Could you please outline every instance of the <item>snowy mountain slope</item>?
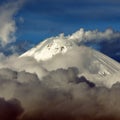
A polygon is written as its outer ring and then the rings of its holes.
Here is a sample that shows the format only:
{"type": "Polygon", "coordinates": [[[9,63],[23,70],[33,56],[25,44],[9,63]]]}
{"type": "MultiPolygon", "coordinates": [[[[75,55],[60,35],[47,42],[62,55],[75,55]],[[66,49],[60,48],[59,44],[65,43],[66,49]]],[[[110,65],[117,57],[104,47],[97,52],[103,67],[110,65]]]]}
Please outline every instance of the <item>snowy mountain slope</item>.
{"type": "Polygon", "coordinates": [[[109,69],[109,73],[111,73],[111,74],[116,72],[119,71],[120,71],[120,64],[114,60],[107,56],[97,51],[94,51],[94,52],[93,56],[104,66],[105,66],[109,69]]]}
{"type": "Polygon", "coordinates": [[[59,53],[63,53],[68,52],[66,51],[70,49],[75,46],[77,45],[73,42],[66,39],[68,38],[66,38],[61,34],[60,36],[52,38],[46,39],[46,40],[42,42],[34,48],[33,48],[20,56],[21,57],[29,56],[34,57],[37,61],[44,60],[42,61],[47,60],[51,58],[57,54],[59,53]]]}
{"type": "MultiPolygon", "coordinates": [[[[84,76],[90,81],[94,83],[99,86],[106,86],[110,88],[111,86],[117,82],[120,82],[120,64],[114,60],[103,54],[99,52],[89,48],[86,48],[86,52],[85,54],[90,57],[88,57],[89,61],[89,64],[85,61],[85,65],[87,63],[87,67],[85,68],[84,72],[80,73],[79,76],[79,77],[84,76]],[[89,55],[87,54],[89,50],[89,53],[91,50],[91,54],[89,55]]],[[[84,58],[83,59],[84,61],[84,58]]]]}
{"type": "MultiPolygon", "coordinates": [[[[63,35],[59,35],[61,36],[49,38],[42,42],[34,48],[33,48],[20,56],[21,57],[27,57],[29,56],[35,58],[38,62],[40,61],[44,62],[42,63],[44,68],[50,71],[55,70],[61,68],[65,68],[74,67],[78,68],[79,72],[79,77],[84,76],[89,80],[93,82],[98,85],[105,84],[104,81],[107,81],[107,86],[109,87],[115,82],[110,83],[109,81],[108,83],[108,79],[114,75],[115,77],[115,74],[119,75],[120,71],[120,64],[114,60],[103,54],[99,52],[88,47],[82,46],[77,45],[76,42],[75,42],[67,37],[64,37],[63,35]],[[57,54],[62,54],[58,56],[57,55],[57,54]]],[[[116,82],[118,79],[119,78],[116,78],[116,82]]],[[[111,80],[114,81],[114,79],[111,80]]]]}

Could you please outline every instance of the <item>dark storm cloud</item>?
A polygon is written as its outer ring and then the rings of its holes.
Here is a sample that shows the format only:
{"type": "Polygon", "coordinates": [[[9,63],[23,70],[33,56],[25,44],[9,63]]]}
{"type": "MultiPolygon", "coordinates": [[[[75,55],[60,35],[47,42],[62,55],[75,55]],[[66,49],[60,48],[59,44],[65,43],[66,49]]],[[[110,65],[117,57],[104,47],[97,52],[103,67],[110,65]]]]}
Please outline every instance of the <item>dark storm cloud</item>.
{"type": "MultiPolygon", "coordinates": [[[[98,67],[89,68],[90,64],[93,60],[93,57],[89,57],[92,55],[91,51],[85,52],[88,49],[85,47],[81,47],[79,48],[75,48],[71,49],[68,53],[61,55],[56,55],[52,60],[44,62],[38,62],[33,59],[29,57],[23,58],[18,58],[17,56],[5,57],[4,55],[0,54],[0,84],[0,97],[5,98],[5,107],[8,101],[14,98],[18,101],[12,104],[16,112],[16,117],[14,117],[14,112],[11,107],[7,107],[5,111],[0,111],[1,114],[3,115],[2,118],[6,118],[6,111],[11,115],[12,113],[12,120],[63,120],[67,119],[72,120],[104,120],[104,119],[108,120],[112,119],[119,120],[120,118],[120,98],[119,94],[120,88],[120,84],[113,81],[119,81],[119,73],[114,75],[114,80],[111,75],[106,81],[102,78],[100,79],[104,81],[112,84],[109,88],[105,87],[108,85],[97,86],[95,82],[94,83],[87,79],[86,75],[79,75],[81,70],[82,73],[85,67],[90,73],[91,69],[94,75],[97,69],[98,71],[98,67]]],[[[4,120],[10,120],[9,118],[4,120]]]]}
{"type": "MultiPolygon", "coordinates": [[[[2,88],[2,90],[0,90],[0,96],[2,93],[4,96],[6,91],[9,91],[9,94],[14,93],[12,97],[16,98],[17,99],[7,100],[7,101],[2,98],[0,100],[0,118],[6,120],[67,120],[65,119],[74,120],[81,120],[79,119],[86,120],[119,120],[120,118],[119,111],[120,113],[120,102],[119,104],[120,99],[119,95],[120,85],[118,82],[109,89],[105,87],[92,87],[88,84],[87,80],[84,76],[84,81],[82,78],[82,82],[76,82],[77,78],[78,79],[77,75],[78,73],[76,68],[69,68],[66,70],[62,69],[54,70],[56,71],[51,71],[48,75],[44,77],[42,81],[38,81],[35,77],[33,77],[33,82],[29,81],[30,77],[24,72],[22,73],[16,72],[16,78],[20,78],[18,74],[20,74],[29,82],[20,82],[22,79],[18,81],[13,80],[15,71],[10,70],[6,69],[2,69],[1,68],[0,73],[4,71],[6,75],[11,76],[9,79],[4,76],[4,80],[2,84],[0,84],[0,88],[2,88]],[[10,87],[15,88],[10,93],[10,87]],[[8,113],[6,116],[6,112],[8,113]]],[[[33,76],[35,75],[29,73],[29,75],[33,76]]],[[[7,95],[3,97],[5,98],[10,95],[7,95]]]]}
{"type": "Polygon", "coordinates": [[[23,110],[20,103],[17,99],[5,100],[4,98],[0,98],[0,119],[3,120],[17,120],[17,119],[23,112],[23,110]]]}

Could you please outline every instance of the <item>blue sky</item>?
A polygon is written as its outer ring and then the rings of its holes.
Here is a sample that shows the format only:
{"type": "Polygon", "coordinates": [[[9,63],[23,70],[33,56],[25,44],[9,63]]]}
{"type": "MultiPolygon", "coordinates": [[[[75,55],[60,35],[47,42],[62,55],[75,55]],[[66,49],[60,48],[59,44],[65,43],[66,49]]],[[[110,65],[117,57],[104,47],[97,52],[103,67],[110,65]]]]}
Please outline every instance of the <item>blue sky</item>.
{"type": "Polygon", "coordinates": [[[120,1],[118,0],[99,0],[101,1],[95,0],[30,0],[21,8],[18,14],[18,16],[23,17],[24,21],[23,25],[18,25],[19,29],[18,32],[20,36],[21,39],[24,39],[33,41],[33,39],[37,42],[38,42],[43,39],[48,37],[57,35],[60,33],[70,34],[81,28],[83,28],[87,30],[91,29],[95,29],[104,30],[109,27],[119,31],[120,29],[120,11],[119,7],[120,5],[120,1]]]}
{"type": "MultiPolygon", "coordinates": [[[[23,46],[21,49],[24,47],[23,43],[28,46],[25,50],[30,49],[28,48],[32,47],[32,44],[36,44],[48,37],[55,36],[61,33],[63,33],[66,35],[71,34],[81,28],[83,28],[86,30],[91,30],[98,29],[99,31],[103,31],[107,28],[111,28],[116,31],[120,31],[120,1],[118,0],[67,0],[22,0],[20,1],[24,1],[19,9],[12,15],[12,20],[13,18],[17,29],[15,31],[16,40],[16,44],[23,46]],[[30,47],[29,44],[31,44],[31,45],[30,47]]],[[[102,52],[103,52],[109,55],[109,52],[104,52],[105,49],[110,43],[105,46],[107,44],[103,43],[97,44],[91,43],[96,49],[100,46],[102,46],[102,52]]],[[[18,0],[0,0],[0,6],[4,6],[3,5],[11,2],[12,3],[16,2],[18,0]]],[[[117,45],[117,51],[120,50],[120,46],[117,45]]],[[[116,45],[114,48],[116,49],[116,45]]],[[[117,59],[119,58],[118,56],[117,59]]]]}

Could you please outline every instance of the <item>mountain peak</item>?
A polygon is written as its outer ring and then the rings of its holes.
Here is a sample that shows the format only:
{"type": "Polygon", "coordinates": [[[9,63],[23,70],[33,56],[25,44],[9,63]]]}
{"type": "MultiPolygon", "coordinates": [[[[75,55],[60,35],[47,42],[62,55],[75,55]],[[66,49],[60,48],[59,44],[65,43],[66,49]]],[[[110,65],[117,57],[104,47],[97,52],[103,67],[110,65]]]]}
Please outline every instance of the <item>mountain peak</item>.
{"type": "Polygon", "coordinates": [[[20,56],[21,57],[29,56],[34,57],[37,61],[44,60],[42,61],[47,60],[58,54],[62,53],[63,54],[65,53],[70,49],[78,45],[75,44],[75,42],[68,40],[65,36],[64,38],[64,34],[60,34],[59,36],[55,37],[54,37],[47,39],[39,44],[34,48],[33,48],[20,56]]]}
{"type": "MultiPolygon", "coordinates": [[[[48,70],[51,68],[52,70],[59,69],[57,68],[61,68],[65,69],[70,67],[74,67],[78,68],[79,72],[79,77],[83,75],[84,76],[92,82],[93,82],[99,85],[101,84],[101,81],[99,80],[110,79],[108,78],[112,76],[110,75],[117,74],[119,70],[120,72],[120,64],[115,61],[107,56],[95,50],[88,47],[83,46],[79,46],[74,40],[69,38],[69,36],[65,37],[64,36],[62,33],[60,36],[54,37],[49,38],[45,40],[39,44],[35,47],[23,54],[19,57],[32,57],[37,61],[43,61],[45,62],[42,62],[43,66],[48,70]],[[49,64],[47,69],[46,67],[45,67],[47,63],[49,64]],[[63,55],[55,56],[58,54],[62,54],[63,55]],[[52,69],[50,66],[54,65],[53,66],[52,69]],[[74,58],[72,61],[71,57],[74,58]],[[56,62],[57,60],[57,64],[55,64],[56,62]],[[61,64],[58,63],[62,62],[61,63],[61,64]],[[66,58],[68,59],[65,59],[66,58]]],[[[110,87],[113,82],[111,82],[107,85],[110,87]]],[[[104,83],[103,81],[102,83],[104,83]]]]}

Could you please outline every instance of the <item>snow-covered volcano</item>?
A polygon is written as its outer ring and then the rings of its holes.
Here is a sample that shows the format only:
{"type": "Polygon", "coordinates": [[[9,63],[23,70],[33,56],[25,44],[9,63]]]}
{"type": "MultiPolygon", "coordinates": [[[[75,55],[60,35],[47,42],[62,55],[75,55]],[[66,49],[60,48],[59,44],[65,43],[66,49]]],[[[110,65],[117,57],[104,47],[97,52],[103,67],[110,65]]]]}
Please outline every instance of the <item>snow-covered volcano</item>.
{"type": "Polygon", "coordinates": [[[60,36],[47,39],[42,42],[34,48],[33,48],[22,55],[20,56],[22,57],[29,56],[33,57],[38,61],[43,60],[43,61],[47,60],[51,58],[57,54],[61,53],[65,53],[70,49],[76,46],[75,42],[69,40],[63,36],[63,34],[60,35],[60,36]]]}
{"type": "Polygon", "coordinates": [[[106,74],[113,73],[120,70],[120,64],[114,60],[107,56],[95,50],[88,47],[83,46],[79,46],[76,42],[70,39],[67,38],[69,37],[63,37],[65,36],[61,34],[60,36],[49,38],[45,40],[39,44],[35,47],[29,50],[20,56],[21,57],[32,57],[38,61],[46,61],[53,58],[54,57],[58,54],[64,54],[75,48],[80,48],[79,50],[81,51],[79,51],[81,58],[81,60],[86,61],[86,55],[88,60],[87,61],[91,62],[92,60],[92,66],[97,66],[105,68],[107,68],[109,72],[108,73],[106,69],[106,74]]]}
{"type": "MultiPolygon", "coordinates": [[[[42,61],[42,64],[45,69],[50,70],[48,71],[55,70],[60,68],[64,68],[66,69],[70,67],[74,67],[78,68],[79,72],[79,76],[84,76],[88,79],[98,84],[101,84],[101,79],[102,81],[102,85],[104,82],[104,80],[108,81],[107,78],[108,80],[111,76],[112,78],[114,74],[118,74],[119,76],[120,68],[120,64],[114,60],[103,54],[99,52],[88,47],[78,45],[73,39],[67,39],[70,37],[65,37],[62,35],[61,35],[57,37],[53,37],[45,40],[38,45],[20,56],[21,57],[32,57],[38,61],[38,62],[42,61]]],[[[118,77],[116,81],[114,77],[112,80],[114,79],[111,84],[107,86],[110,86],[118,80],[118,77]]]]}

